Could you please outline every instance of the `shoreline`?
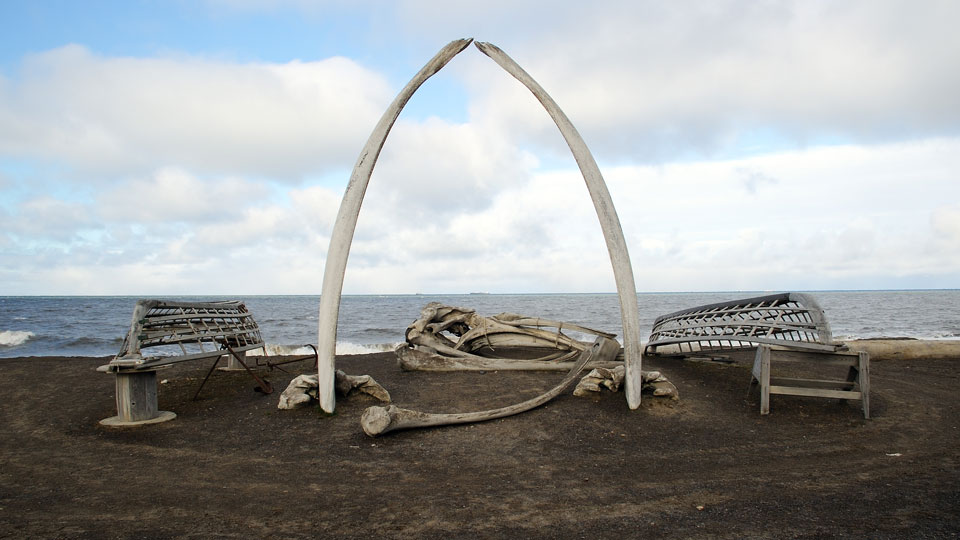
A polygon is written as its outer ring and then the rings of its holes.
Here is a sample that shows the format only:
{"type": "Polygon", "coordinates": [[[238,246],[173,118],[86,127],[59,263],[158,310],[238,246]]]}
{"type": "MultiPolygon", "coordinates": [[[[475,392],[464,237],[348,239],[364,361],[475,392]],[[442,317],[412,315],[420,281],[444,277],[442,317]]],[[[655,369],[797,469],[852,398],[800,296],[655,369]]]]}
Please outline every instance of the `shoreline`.
{"type": "MultiPolygon", "coordinates": [[[[945,358],[960,358],[960,339],[954,338],[933,339],[909,337],[879,337],[848,340],[838,340],[838,342],[847,345],[851,351],[864,351],[869,353],[873,361],[900,359],[945,358]]],[[[386,344],[355,345],[357,351],[367,346],[371,349],[358,352],[338,352],[337,357],[346,357],[393,353],[385,348],[386,344]]],[[[92,356],[51,354],[47,355],[0,357],[0,361],[9,359],[48,358],[62,358],[111,359],[112,354],[92,356]]],[[[286,353],[277,353],[273,350],[292,349],[298,346],[268,343],[268,356],[284,356],[286,353]]]]}

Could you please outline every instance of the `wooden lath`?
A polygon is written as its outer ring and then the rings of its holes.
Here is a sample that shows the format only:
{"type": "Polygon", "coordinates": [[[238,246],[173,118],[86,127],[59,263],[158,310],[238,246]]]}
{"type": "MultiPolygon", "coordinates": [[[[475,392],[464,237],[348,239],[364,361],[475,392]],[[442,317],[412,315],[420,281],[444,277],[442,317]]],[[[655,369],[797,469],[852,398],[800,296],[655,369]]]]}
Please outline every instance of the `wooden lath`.
{"type": "Polygon", "coordinates": [[[222,356],[228,349],[240,352],[262,347],[263,343],[258,325],[243,303],[238,301],[198,302],[176,302],[157,300],[139,300],[135,306],[130,329],[126,336],[121,350],[111,364],[145,369],[183,361],[222,356]],[[182,355],[143,357],[143,350],[161,346],[178,346],[182,355]]]}
{"type": "Polygon", "coordinates": [[[761,344],[786,346],[790,348],[817,351],[835,351],[839,346],[832,341],[832,334],[822,309],[811,296],[800,293],[782,293],[694,307],[658,317],[655,321],[649,341],[645,349],[646,354],[685,354],[705,351],[732,350],[754,348],[761,344]]]}

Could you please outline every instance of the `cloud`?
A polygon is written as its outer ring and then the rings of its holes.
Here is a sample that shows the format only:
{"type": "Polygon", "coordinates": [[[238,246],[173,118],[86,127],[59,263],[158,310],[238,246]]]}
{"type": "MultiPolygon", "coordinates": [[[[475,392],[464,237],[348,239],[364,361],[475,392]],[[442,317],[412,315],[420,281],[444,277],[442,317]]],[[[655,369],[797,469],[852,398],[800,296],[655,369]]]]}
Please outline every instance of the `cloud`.
{"type": "Polygon", "coordinates": [[[930,219],[932,228],[934,233],[934,242],[938,251],[941,250],[948,254],[952,253],[959,262],[960,260],[960,204],[953,204],[951,205],[944,205],[936,207],[931,213],[930,219]]]}
{"type": "Polygon", "coordinates": [[[27,57],[17,80],[0,85],[0,154],[56,161],[97,176],[145,173],[170,164],[202,174],[243,174],[291,181],[349,166],[391,96],[383,77],[344,57],[308,62],[295,60],[285,64],[235,63],[193,57],[149,58],[102,57],[79,45],[71,45],[27,57]]]}
{"type": "MultiPolygon", "coordinates": [[[[356,57],[392,65],[379,74],[348,58],[247,64],[187,54],[145,58],[100,55],[76,44],[27,56],[15,76],[0,80],[0,220],[0,286],[9,294],[149,294],[318,293],[329,237],[350,166],[394,92],[450,37],[471,35],[501,45],[557,99],[598,157],[624,228],[640,290],[771,289],[955,285],[960,276],[959,182],[960,72],[948,69],[960,38],[949,26],[959,13],[956,3],[717,2],[712,3],[604,2],[597,4],[489,2],[481,12],[430,0],[409,0],[378,8],[362,32],[387,31],[356,42],[390,43],[390,51],[362,50],[356,57]]],[[[602,235],[582,179],[557,129],[526,89],[477,51],[469,48],[427,86],[441,91],[420,93],[393,129],[370,181],[354,240],[344,290],[349,293],[613,291],[614,283],[602,235]],[[465,115],[450,111],[451,104],[465,104],[465,115]]],[[[308,18],[352,13],[347,4],[245,0],[210,5],[252,12],[302,10],[308,18]]]]}
{"type": "Polygon", "coordinates": [[[229,220],[231,212],[242,212],[246,207],[263,202],[269,195],[269,188],[264,184],[236,177],[201,179],[183,170],[174,168],[165,168],[157,171],[148,178],[135,179],[116,184],[101,192],[98,197],[98,206],[104,220],[142,223],[161,222],[184,222],[197,223],[229,220]]]}
{"type": "Polygon", "coordinates": [[[77,241],[83,231],[101,229],[102,225],[95,217],[91,216],[85,205],[79,203],[61,200],[53,197],[42,195],[21,202],[15,215],[5,216],[7,234],[13,234],[29,244],[38,239],[58,243],[77,241]]]}
{"type": "Polygon", "coordinates": [[[529,180],[530,172],[538,163],[536,159],[517,148],[484,126],[471,123],[455,123],[431,117],[422,122],[402,121],[397,124],[388,139],[372,176],[364,204],[364,213],[377,229],[384,226],[378,222],[385,216],[412,224],[436,223],[438,219],[447,220],[460,213],[481,210],[489,206],[495,196],[509,186],[522,185],[529,180]]]}
{"type": "MultiPolygon", "coordinates": [[[[951,201],[960,199],[954,171],[960,170],[960,139],[937,140],[872,147],[825,147],[725,161],[607,168],[604,172],[625,232],[639,290],[736,290],[945,285],[960,276],[960,210],[951,201]],[[752,194],[744,189],[744,171],[778,181],[764,184],[752,194]]],[[[236,197],[232,210],[212,218],[184,213],[158,220],[165,210],[175,211],[178,201],[170,200],[137,222],[105,217],[112,212],[108,196],[83,204],[50,198],[26,200],[12,217],[23,227],[23,217],[42,225],[30,230],[33,236],[5,247],[0,267],[6,286],[22,287],[16,292],[150,294],[318,293],[333,218],[340,203],[340,192],[321,186],[289,189],[272,197],[236,197]],[[97,235],[67,233],[85,228],[97,235]],[[58,226],[46,216],[64,218],[58,226]]],[[[524,173],[529,180],[510,183],[490,192],[488,203],[431,214],[427,204],[420,205],[426,218],[411,219],[412,208],[363,207],[343,287],[346,293],[458,292],[593,292],[614,290],[613,276],[600,228],[582,178],[575,170],[541,171],[531,168],[524,173]]],[[[181,171],[160,170],[128,195],[135,200],[168,186],[200,181],[181,171]]],[[[212,192],[222,188],[227,197],[230,178],[206,179],[212,192]]],[[[241,183],[237,191],[262,189],[255,183],[241,183]]],[[[397,190],[406,185],[407,177],[396,177],[397,190]]],[[[386,185],[371,182],[371,192],[386,185]]]]}
{"type": "MultiPolygon", "coordinates": [[[[903,3],[899,2],[733,2],[602,2],[598,4],[491,3],[480,13],[444,9],[436,1],[412,1],[397,9],[410,32],[429,36],[469,34],[499,44],[553,95],[601,158],[614,161],[651,162],[730,155],[756,137],[772,139],[782,147],[819,144],[826,138],[872,143],[956,135],[960,124],[960,72],[944,68],[953,64],[952,51],[960,49],[960,36],[951,29],[960,12],[956,2],[903,3]]],[[[565,152],[544,114],[519,84],[485,70],[467,78],[476,95],[474,117],[496,117],[505,132],[529,145],[565,152]]]]}

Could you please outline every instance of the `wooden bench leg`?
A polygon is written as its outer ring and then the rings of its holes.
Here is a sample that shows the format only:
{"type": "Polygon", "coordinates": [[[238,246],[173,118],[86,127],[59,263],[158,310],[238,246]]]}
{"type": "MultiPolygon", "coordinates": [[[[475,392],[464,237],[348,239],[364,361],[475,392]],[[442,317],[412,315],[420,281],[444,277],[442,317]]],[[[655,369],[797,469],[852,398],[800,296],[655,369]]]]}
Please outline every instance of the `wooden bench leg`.
{"type": "Polygon", "coordinates": [[[758,381],[760,388],[761,405],[760,410],[761,415],[769,414],[770,384],[770,358],[771,350],[769,346],[761,345],[757,349],[751,376],[758,381]]]}
{"type": "Polygon", "coordinates": [[[227,365],[224,367],[218,368],[222,371],[240,371],[244,370],[244,366],[240,363],[235,356],[231,354],[227,354],[223,356],[227,359],[227,365]]]}
{"type": "Polygon", "coordinates": [[[869,354],[866,352],[860,352],[858,356],[859,381],[864,419],[870,419],[869,406],[870,376],[869,377],[870,368],[869,354]]]}

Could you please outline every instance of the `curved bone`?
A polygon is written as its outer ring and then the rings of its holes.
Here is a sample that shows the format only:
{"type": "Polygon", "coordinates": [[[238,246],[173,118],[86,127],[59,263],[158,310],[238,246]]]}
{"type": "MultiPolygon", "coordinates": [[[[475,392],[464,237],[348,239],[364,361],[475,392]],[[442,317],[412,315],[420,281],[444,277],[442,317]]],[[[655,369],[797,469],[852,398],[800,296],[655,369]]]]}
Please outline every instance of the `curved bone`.
{"type": "MultiPolygon", "coordinates": [[[[334,381],[336,333],[342,287],[348,255],[365,191],[380,151],[391,128],[403,107],[420,85],[469,45],[472,39],[460,39],[447,45],[407,84],[384,114],[365,145],[354,168],[334,225],[325,266],[318,321],[318,372],[320,404],[324,411],[333,412],[335,405],[333,386],[334,381]]],[[[639,338],[640,327],[635,284],[625,239],[609,193],[594,159],[573,125],[548,94],[503,51],[489,43],[476,43],[478,48],[526,86],[544,106],[565,139],[581,171],[594,204],[609,252],[619,296],[624,334],[627,402],[631,409],[639,407],[641,384],[640,380],[641,352],[639,338]]]]}
{"type": "MultiPolygon", "coordinates": [[[[473,309],[443,305],[437,302],[430,302],[421,309],[420,317],[409,325],[405,333],[407,345],[396,350],[402,368],[413,370],[423,366],[425,370],[455,370],[459,367],[468,370],[529,369],[541,369],[544,363],[566,362],[575,358],[591,345],[561,333],[566,328],[613,339],[615,335],[574,324],[509,313],[503,313],[494,317],[481,317],[473,309]],[[496,349],[523,350],[525,358],[506,368],[513,360],[490,358],[496,349]],[[445,332],[458,336],[456,343],[445,332]],[[557,331],[546,331],[547,327],[556,327],[557,331]]],[[[554,369],[567,370],[574,364],[570,362],[554,369]]]]}
{"type": "MultiPolygon", "coordinates": [[[[477,356],[453,357],[443,356],[408,346],[404,343],[395,350],[399,367],[405,371],[566,371],[573,368],[576,364],[572,359],[580,355],[580,351],[574,350],[568,351],[552,360],[536,359],[527,360],[523,359],[491,358],[477,356]]],[[[605,368],[622,367],[622,363],[612,360],[607,362],[591,361],[584,368],[591,369],[600,367],[605,368]]]]}
{"type": "Polygon", "coordinates": [[[318,333],[318,393],[320,405],[325,412],[332,413],[335,407],[334,383],[336,334],[344,274],[361,204],[375,164],[388,134],[404,106],[420,86],[470,44],[472,38],[454,40],[441,49],[406,85],[387,109],[374,129],[361,152],[353,170],[334,225],[326,258],[319,310],[318,333]]]}
{"type": "Polygon", "coordinates": [[[387,407],[368,407],[361,417],[361,425],[365,433],[370,436],[376,436],[392,431],[404,429],[459,424],[485,421],[513,415],[533,409],[549,401],[564,391],[576,378],[585,365],[591,360],[606,361],[612,360],[619,351],[619,342],[600,336],[589,350],[581,353],[580,359],[559,384],[547,392],[529,400],[510,406],[480,412],[443,414],[427,413],[401,408],[391,405],[387,407]]]}
{"type": "Polygon", "coordinates": [[[513,326],[523,326],[548,327],[557,328],[561,330],[570,330],[577,331],[597,336],[602,336],[612,338],[616,335],[582,326],[572,323],[526,316],[513,313],[502,313],[492,317],[502,323],[513,326]]]}
{"type": "Polygon", "coordinates": [[[541,103],[554,121],[567,143],[581,171],[596,210],[608,249],[615,277],[620,302],[623,331],[625,366],[625,394],[630,409],[639,407],[642,384],[641,377],[641,364],[640,329],[636,287],[626,243],[616,211],[599,169],[591,153],[580,135],[567,117],[555,102],[540,85],[503,51],[491,43],[475,42],[475,46],[528,88],[541,103]]]}

